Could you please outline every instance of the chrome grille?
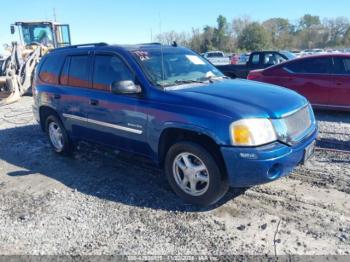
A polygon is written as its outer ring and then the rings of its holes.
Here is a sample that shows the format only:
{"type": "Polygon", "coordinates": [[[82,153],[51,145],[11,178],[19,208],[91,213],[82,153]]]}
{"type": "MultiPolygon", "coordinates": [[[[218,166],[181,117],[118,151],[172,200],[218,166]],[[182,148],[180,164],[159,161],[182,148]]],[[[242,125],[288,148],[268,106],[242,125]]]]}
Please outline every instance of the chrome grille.
{"type": "Polygon", "coordinates": [[[289,140],[296,141],[300,139],[303,135],[310,127],[312,124],[311,114],[310,110],[308,106],[307,106],[290,115],[283,118],[287,133],[287,138],[288,136],[289,140]]]}

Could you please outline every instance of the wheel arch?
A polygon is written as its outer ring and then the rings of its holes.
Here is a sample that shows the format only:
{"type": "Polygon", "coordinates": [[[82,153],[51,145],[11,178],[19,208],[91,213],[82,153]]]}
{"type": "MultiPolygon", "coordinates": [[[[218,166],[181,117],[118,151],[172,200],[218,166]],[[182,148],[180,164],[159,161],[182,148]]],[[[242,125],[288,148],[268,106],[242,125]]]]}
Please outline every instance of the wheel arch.
{"type": "Polygon", "coordinates": [[[211,135],[207,133],[202,130],[186,128],[182,127],[167,127],[162,131],[159,139],[158,148],[158,158],[159,164],[162,168],[164,165],[166,155],[171,146],[180,141],[185,141],[197,143],[201,146],[208,150],[209,153],[211,153],[215,160],[218,162],[221,172],[226,176],[226,168],[224,160],[220,150],[219,141],[211,135]]]}
{"type": "Polygon", "coordinates": [[[62,121],[59,115],[56,111],[56,110],[49,106],[45,105],[41,106],[40,105],[39,112],[40,125],[42,130],[45,131],[46,127],[46,120],[49,115],[53,115],[57,117],[58,119],[62,121]]]}

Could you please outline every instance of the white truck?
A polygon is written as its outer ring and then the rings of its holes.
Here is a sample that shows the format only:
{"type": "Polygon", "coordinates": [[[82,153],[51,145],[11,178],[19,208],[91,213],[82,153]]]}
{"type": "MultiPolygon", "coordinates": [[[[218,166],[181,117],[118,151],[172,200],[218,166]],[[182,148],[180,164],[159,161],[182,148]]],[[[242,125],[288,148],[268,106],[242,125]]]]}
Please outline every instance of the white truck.
{"type": "Polygon", "coordinates": [[[223,53],[224,52],[218,51],[211,51],[203,54],[204,59],[205,58],[209,61],[214,65],[225,65],[230,64],[230,58],[223,53]]]}

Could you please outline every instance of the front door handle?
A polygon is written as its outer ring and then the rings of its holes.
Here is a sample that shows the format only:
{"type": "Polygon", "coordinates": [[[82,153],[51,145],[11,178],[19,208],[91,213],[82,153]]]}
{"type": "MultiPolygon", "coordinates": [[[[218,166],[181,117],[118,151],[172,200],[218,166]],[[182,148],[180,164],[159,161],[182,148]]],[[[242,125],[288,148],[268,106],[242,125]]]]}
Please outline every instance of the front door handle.
{"type": "Polygon", "coordinates": [[[98,100],[92,99],[90,101],[90,105],[95,106],[97,106],[99,104],[98,100]]]}
{"type": "Polygon", "coordinates": [[[53,97],[55,99],[60,99],[61,97],[62,96],[58,94],[54,94],[53,97]]]}

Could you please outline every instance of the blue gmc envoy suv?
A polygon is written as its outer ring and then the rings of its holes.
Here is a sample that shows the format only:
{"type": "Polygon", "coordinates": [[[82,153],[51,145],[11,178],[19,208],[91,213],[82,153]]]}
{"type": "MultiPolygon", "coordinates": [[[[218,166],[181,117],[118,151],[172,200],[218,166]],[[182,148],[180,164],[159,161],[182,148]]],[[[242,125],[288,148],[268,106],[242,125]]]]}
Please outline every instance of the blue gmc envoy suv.
{"type": "Polygon", "coordinates": [[[47,135],[54,152],[67,155],[77,141],[82,140],[93,142],[146,157],[163,168],[170,184],[175,193],[187,202],[199,205],[210,205],[218,201],[227,191],[229,187],[247,187],[273,181],[290,173],[294,167],[305,162],[313,153],[317,131],[317,126],[311,106],[305,98],[290,90],[276,86],[244,80],[229,80],[216,68],[206,60],[191,50],[182,47],[157,44],[147,44],[123,46],[99,43],[93,44],[70,46],[53,50],[41,60],[36,70],[33,89],[34,104],[33,109],[36,118],[47,135]]]}

